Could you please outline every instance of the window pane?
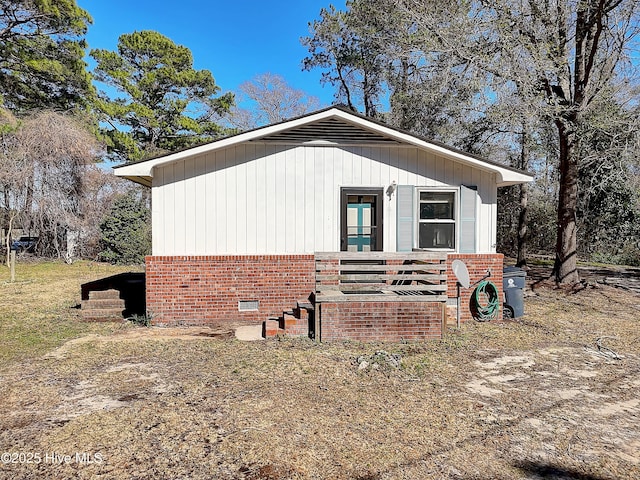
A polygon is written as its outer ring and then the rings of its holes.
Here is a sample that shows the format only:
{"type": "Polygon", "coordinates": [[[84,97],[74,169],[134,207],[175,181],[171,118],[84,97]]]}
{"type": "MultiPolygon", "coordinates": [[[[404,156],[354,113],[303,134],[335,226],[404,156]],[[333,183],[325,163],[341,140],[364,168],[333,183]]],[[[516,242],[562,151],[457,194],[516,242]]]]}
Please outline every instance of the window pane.
{"type": "Polygon", "coordinates": [[[347,198],[347,203],[350,204],[363,204],[361,203],[373,204],[375,201],[375,196],[371,195],[348,195],[347,198]]]}
{"type": "Polygon", "coordinates": [[[453,192],[445,192],[441,193],[435,192],[420,192],[420,219],[426,220],[437,219],[454,219],[454,200],[455,196],[453,192]]]}
{"type": "Polygon", "coordinates": [[[453,220],[453,203],[446,203],[442,204],[436,203],[420,203],[420,219],[424,220],[437,219],[449,219],[453,220]]]}
{"type": "Polygon", "coordinates": [[[444,192],[424,191],[420,191],[420,201],[435,202],[445,203],[448,202],[453,202],[454,194],[453,192],[444,192]]]}
{"type": "Polygon", "coordinates": [[[438,223],[419,223],[419,248],[443,248],[452,249],[456,246],[454,242],[455,236],[455,224],[451,223],[446,223],[442,224],[438,223]]]}

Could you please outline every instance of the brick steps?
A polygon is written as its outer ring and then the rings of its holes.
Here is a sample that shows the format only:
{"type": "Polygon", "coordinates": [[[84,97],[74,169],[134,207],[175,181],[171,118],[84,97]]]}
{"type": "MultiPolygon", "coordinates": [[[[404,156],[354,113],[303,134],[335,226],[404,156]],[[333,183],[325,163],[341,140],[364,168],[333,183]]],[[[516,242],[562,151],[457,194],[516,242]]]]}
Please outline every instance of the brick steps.
{"type": "Polygon", "coordinates": [[[89,292],[89,300],[104,300],[106,299],[111,300],[116,299],[120,299],[120,294],[118,290],[112,289],[105,290],[97,290],[89,292]]]}
{"type": "Polygon", "coordinates": [[[117,298],[111,299],[91,299],[82,301],[81,308],[84,310],[94,310],[115,308],[119,308],[124,309],[124,300],[117,298]]]}
{"type": "Polygon", "coordinates": [[[82,301],[81,308],[81,320],[88,322],[98,322],[123,321],[123,312],[125,309],[125,301],[120,298],[120,291],[113,289],[109,290],[95,291],[89,292],[89,299],[82,301]]]}
{"type": "Polygon", "coordinates": [[[273,338],[279,335],[284,335],[285,331],[279,327],[279,317],[271,317],[263,322],[262,336],[265,338],[273,338]]]}
{"type": "Polygon", "coordinates": [[[81,319],[86,322],[108,322],[123,321],[123,308],[111,308],[109,309],[94,309],[87,311],[81,311],[81,319]]]}
{"type": "Polygon", "coordinates": [[[310,314],[314,309],[313,305],[308,302],[297,302],[296,306],[293,310],[284,311],[281,317],[271,317],[263,322],[263,338],[272,338],[279,335],[298,336],[309,336],[309,320],[310,314]]]}

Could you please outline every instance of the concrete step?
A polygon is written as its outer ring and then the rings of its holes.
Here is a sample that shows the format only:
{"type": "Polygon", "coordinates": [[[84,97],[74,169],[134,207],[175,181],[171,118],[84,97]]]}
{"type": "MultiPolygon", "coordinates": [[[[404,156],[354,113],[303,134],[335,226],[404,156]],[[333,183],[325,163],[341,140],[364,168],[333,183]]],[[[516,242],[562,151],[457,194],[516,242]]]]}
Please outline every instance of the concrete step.
{"type": "Polygon", "coordinates": [[[262,335],[263,327],[260,325],[244,325],[236,328],[234,333],[236,339],[243,341],[255,341],[264,339],[264,336],[262,335]]]}

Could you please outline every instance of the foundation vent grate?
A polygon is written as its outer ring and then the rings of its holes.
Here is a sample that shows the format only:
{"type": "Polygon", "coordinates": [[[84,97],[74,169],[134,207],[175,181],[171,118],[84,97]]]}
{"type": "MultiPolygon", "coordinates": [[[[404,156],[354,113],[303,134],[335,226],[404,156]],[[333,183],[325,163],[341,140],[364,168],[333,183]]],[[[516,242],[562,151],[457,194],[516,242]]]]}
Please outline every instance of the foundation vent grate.
{"type": "Polygon", "coordinates": [[[255,311],[259,310],[259,301],[257,300],[251,300],[249,301],[239,301],[238,304],[238,310],[241,311],[255,311]]]}

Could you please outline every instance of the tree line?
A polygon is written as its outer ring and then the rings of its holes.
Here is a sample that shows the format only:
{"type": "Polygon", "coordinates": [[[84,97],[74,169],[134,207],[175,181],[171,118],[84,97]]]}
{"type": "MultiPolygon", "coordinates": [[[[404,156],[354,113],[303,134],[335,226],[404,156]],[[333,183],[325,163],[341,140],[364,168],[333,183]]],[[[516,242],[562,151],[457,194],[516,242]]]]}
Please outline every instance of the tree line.
{"type": "Polygon", "coordinates": [[[640,208],[638,42],[640,5],[632,0],[473,0],[442,2],[431,0],[347,0],[345,11],[330,6],[322,11],[319,19],[310,23],[310,35],[302,40],[309,52],[302,65],[307,69],[322,69],[323,81],[335,88],[337,100],[398,127],[535,173],[535,183],[502,190],[499,201],[499,250],[516,257],[519,266],[525,266],[530,252],[555,256],[554,275],[559,283],[577,283],[577,258],[640,264],[640,208]]]}
{"type": "MultiPolygon", "coordinates": [[[[322,81],[334,89],[336,102],[416,134],[535,173],[535,183],[500,190],[498,250],[515,257],[523,267],[532,254],[554,255],[556,280],[568,283],[578,282],[577,259],[640,264],[640,200],[638,47],[638,5],[633,0],[473,0],[442,2],[430,0],[348,0],[344,11],[328,5],[310,25],[310,35],[300,40],[309,52],[301,68],[322,70],[322,81]]],[[[140,259],[139,251],[148,248],[148,227],[122,231],[134,219],[148,223],[147,196],[102,171],[97,160],[137,161],[315,110],[318,100],[288,86],[284,78],[267,73],[242,84],[239,91],[223,93],[210,71],[194,69],[191,51],[157,32],[141,31],[120,35],[116,51],[93,49],[88,53],[97,66],[90,72],[83,57],[87,48],[84,37],[92,21],[90,15],[73,1],[0,0],[0,139],[2,143],[0,170],[0,222],[5,231],[17,226],[40,234],[40,254],[62,255],[62,231],[79,232],[80,254],[108,259],[140,259]]]]}
{"type": "Polygon", "coordinates": [[[84,58],[87,47],[85,36],[92,22],[91,15],[72,0],[45,2],[27,0],[0,0],[0,226],[5,232],[2,244],[8,255],[12,233],[16,228],[26,234],[38,235],[37,254],[60,257],[69,254],[68,234],[73,234],[74,255],[120,262],[139,262],[150,249],[149,201],[147,193],[103,170],[98,163],[107,160],[118,163],[137,161],[209,141],[236,131],[302,114],[316,106],[318,100],[290,87],[279,75],[263,74],[241,85],[239,95],[254,104],[248,108],[238,106],[234,92],[222,93],[210,71],[194,69],[192,52],[156,31],[138,31],[120,35],[116,51],[93,49],[88,52],[97,66],[90,72],[84,58]]]}

